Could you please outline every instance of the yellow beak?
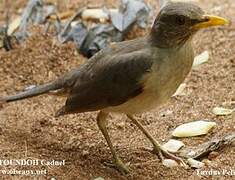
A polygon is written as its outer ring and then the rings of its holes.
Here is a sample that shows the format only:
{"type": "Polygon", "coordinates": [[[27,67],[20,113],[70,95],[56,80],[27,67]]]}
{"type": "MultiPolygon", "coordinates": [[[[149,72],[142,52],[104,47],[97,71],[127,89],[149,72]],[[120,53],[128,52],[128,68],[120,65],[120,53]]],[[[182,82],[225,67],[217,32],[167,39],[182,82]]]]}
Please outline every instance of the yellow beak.
{"type": "Polygon", "coordinates": [[[230,22],[226,19],[218,16],[208,15],[203,15],[203,18],[205,21],[197,23],[197,24],[193,26],[193,29],[197,30],[213,26],[226,25],[228,25],[230,22]]]}

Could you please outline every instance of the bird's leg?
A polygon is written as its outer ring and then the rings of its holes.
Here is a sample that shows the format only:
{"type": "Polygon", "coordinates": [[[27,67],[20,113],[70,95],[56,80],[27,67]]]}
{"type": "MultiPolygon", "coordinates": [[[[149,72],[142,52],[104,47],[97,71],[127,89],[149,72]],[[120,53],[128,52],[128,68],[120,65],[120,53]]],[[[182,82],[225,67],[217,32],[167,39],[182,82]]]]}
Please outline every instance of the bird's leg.
{"type": "Polygon", "coordinates": [[[127,115],[128,118],[141,130],[150,141],[152,144],[154,149],[153,150],[154,153],[157,153],[161,161],[165,160],[164,159],[164,156],[168,158],[172,159],[178,162],[184,166],[187,166],[184,161],[180,158],[176,156],[175,155],[170,153],[166,150],[162,148],[160,144],[156,141],[148,131],[149,130],[146,130],[140,122],[131,115],[127,115]]]}
{"type": "Polygon", "coordinates": [[[108,113],[106,113],[102,111],[100,111],[97,117],[97,122],[98,126],[106,140],[109,147],[111,151],[113,157],[114,165],[118,170],[122,172],[127,173],[129,172],[129,170],[126,166],[121,160],[118,156],[113,146],[109,135],[107,129],[107,119],[108,113]]]}

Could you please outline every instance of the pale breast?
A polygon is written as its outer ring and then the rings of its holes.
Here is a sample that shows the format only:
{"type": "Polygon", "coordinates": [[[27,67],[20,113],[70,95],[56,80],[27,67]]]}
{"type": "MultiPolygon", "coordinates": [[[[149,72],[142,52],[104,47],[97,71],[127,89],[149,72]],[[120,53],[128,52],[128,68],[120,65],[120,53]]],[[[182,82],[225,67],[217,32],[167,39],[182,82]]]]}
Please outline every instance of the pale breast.
{"type": "Polygon", "coordinates": [[[162,52],[162,56],[161,59],[156,59],[151,69],[151,72],[143,76],[140,83],[144,84],[144,91],[139,95],[118,106],[109,107],[105,109],[105,111],[114,112],[118,112],[128,114],[136,114],[145,112],[155,108],[167,101],[175,92],[179,86],[184,80],[190,71],[193,61],[193,52],[190,44],[186,44],[179,50],[173,50],[169,52],[162,52]]]}

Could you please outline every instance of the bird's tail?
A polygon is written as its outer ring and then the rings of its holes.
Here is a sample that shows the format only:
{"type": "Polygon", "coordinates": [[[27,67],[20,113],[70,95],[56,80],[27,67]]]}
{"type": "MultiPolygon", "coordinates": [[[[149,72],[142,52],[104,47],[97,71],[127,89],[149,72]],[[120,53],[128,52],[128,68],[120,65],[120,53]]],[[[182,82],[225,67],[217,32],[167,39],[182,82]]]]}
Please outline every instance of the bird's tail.
{"type": "Polygon", "coordinates": [[[27,98],[28,98],[40,95],[46,93],[50,91],[57,90],[63,88],[64,84],[62,80],[60,79],[57,80],[46,84],[40,85],[34,88],[21,92],[15,95],[8,96],[4,97],[0,97],[0,105],[10,102],[20,100],[27,98]]]}

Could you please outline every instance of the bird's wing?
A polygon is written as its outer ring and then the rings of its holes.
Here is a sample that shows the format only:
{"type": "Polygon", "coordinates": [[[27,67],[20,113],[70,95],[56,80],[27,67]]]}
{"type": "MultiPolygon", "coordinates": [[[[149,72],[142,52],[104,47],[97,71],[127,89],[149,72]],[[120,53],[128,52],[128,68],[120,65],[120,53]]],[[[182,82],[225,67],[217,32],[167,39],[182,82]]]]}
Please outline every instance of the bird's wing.
{"type": "Polygon", "coordinates": [[[126,52],[123,50],[114,52],[114,50],[108,54],[105,52],[100,54],[104,54],[103,59],[101,55],[97,55],[98,59],[96,58],[92,59],[80,70],[81,74],[80,76],[74,85],[64,107],[61,109],[62,114],[77,112],[93,111],[105,108],[110,106],[114,106],[119,105],[125,102],[129,99],[134,97],[138,95],[142,92],[143,88],[143,84],[141,83],[141,79],[143,75],[149,72],[152,64],[151,53],[148,47],[140,50],[135,50],[131,52],[126,52]],[[124,51],[126,53],[121,53],[124,51]]]}

